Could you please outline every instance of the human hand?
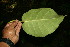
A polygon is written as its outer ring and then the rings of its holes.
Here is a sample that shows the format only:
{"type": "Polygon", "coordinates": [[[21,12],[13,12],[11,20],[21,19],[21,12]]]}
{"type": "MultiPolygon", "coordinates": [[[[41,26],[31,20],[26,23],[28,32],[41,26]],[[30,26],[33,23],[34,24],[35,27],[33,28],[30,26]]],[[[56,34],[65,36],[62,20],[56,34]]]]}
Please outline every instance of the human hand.
{"type": "Polygon", "coordinates": [[[4,28],[2,32],[3,33],[3,37],[1,38],[8,38],[15,44],[18,42],[19,38],[19,34],[21,27],[22,23],[20,21],[16,20],[10,23],[7,23],[7,24],[4,28]]]}

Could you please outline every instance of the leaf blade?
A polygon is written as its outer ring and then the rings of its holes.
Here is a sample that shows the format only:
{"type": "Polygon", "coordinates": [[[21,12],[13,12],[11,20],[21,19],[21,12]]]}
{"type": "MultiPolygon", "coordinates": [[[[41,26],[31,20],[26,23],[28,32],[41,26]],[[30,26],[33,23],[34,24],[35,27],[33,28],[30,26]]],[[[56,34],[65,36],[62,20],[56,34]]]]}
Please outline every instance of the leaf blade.
{"type": "Polygon", "coordinates": [[[44,37],[47,36],[49,34],[53,33],[58,28],[59,24],[62,22],[65,16],[62,15],[60,16],[60,15],[58,15],[53,9],[50,9],[50,8],[40,8],[40,9],[33,9],[29,11],[28,13],[26,13],[27,14],[22,16],[22,22],[24,20],[25,22],[24,22],[22,27],[23,27],[25,31],[28,34],[36,37],[44,37]],[[29,26],[27,26],[27,23],[29,26]],[[29,13],[31,14],[29,15],[29,13]],[[35,12],[35,13],[34,12],[35,12]],[[28,15],[27,15],[28,14],[28,15]],[[27,27],[26,26],[27,26],[27,27]]]}

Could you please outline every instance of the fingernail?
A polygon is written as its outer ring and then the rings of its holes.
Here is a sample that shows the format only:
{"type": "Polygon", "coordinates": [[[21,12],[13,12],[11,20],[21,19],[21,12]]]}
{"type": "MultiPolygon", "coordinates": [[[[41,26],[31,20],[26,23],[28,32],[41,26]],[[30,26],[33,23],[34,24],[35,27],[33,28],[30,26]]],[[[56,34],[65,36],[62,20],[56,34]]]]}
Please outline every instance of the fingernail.
{"type": "Polygon", "coordinates": [[[16,21],[17,22],[18,22],[17,18],[16,21]]]}
{"type": "Polygon", "coordinates": [[[19,20],[19,24],[22,25],[22,24],[19,20]]]}

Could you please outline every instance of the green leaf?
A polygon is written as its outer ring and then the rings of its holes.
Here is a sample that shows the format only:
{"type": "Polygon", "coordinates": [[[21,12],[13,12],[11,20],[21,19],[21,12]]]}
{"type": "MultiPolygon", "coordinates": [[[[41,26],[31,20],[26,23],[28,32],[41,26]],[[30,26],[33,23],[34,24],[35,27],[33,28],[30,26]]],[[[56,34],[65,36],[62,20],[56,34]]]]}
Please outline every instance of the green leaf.
{"type": "Polygon", "coordinates": [[[59,25],[63,20],[65,16],[61,15],[58,15],[53,9],[49,8],[41,8],[39,9],[32,9],[27,12],[23,14],[22,18],[22,22],[23,20],[24,22],[22,25],[23,29],[27,34],[37,37],[44,37],[49,34],[53,33],[58,27],[59,25]]]}

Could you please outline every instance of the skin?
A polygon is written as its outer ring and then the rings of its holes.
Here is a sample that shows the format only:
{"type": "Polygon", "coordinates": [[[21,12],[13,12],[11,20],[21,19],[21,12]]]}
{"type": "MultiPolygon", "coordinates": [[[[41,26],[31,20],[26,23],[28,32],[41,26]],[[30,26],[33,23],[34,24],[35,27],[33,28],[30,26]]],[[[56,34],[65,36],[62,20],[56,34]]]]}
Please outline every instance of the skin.
{"type": "MultiPolygon", "coordinates": [[[[18,42],[19,38],[19,34],[21,27],[22,23],[20,21],[16,20],[10,23],[7,23],[7,24],[4,28],[2,32],[3,34],[2,38],[8,38],[15,44],[18,42]]],[[[5,44],[7,43],[1,42],[0,43],[0,47],[9,47],[9,45],[5,44]]]]}

